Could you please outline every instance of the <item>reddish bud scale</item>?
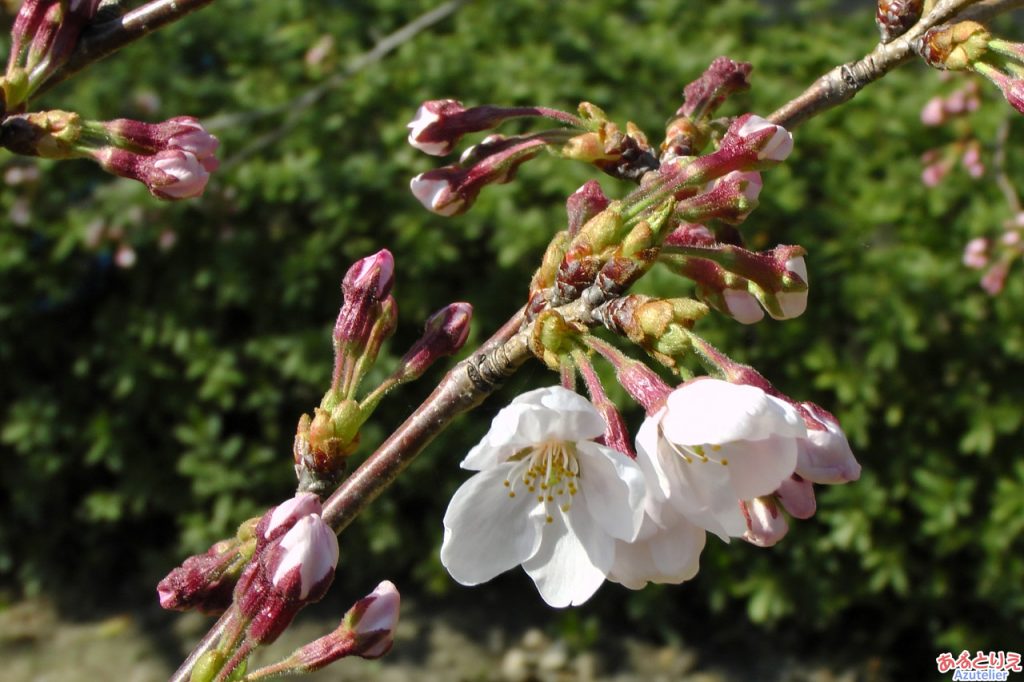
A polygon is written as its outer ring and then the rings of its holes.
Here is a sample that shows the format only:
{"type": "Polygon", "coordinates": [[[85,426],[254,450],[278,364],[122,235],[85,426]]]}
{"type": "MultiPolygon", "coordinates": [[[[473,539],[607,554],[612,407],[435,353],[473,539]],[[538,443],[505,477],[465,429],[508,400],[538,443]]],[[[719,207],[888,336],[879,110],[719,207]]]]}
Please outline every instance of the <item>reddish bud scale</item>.
{"type": "Polygon", "coordinates": [[[566,202],[566,207],[568,220],[567,225],[570,238],[575,236],[586,222],[607,208],[612,201],[605,195],[599,183],[595,180],[590,180],[569,196],[566,202]]]}
{"type": "Polygon", "coordinates": [[[704,225],[696,223],[684,223],[672,231],[666,238],[664,242],[664,246],[678,246],[685,247],[689,246],[706,247],[714,247],[718,242],[715,235],[704,225]]]}
{"type": "Polygon", "coordinates": [[[749,76],[752,70],[752,65],[748,63],[736,62],[724,56],[720,56],[715,59],[701,76],[684,88],[684,103],[675,114],[679,116],[685,116],[692,120],[697,120],[710,117],[719,106],[732,94],[750,89],[749,76]]]}
{"type": "Polygon", "coordinates": [[[231,574],[227,570],[240,558],[237,542],[223,541],[215,544],[204,554],[191,556],[180,566],[172,570],[157,586],[160,606],[165,609],[183,611],[194,609],[205,614],[220,614],[231,604],[237,573],[231,574]]]}
{"type": "Polygon", "coordinates": [[[45,15],[58,0],[24,0],[14,21],[11,34],[12,42],[7,69],[8,73],[19,62],[24,46],[30,42],[38,30],[45,15]]]}
{"type": "Polygon", "coordinates": [[[973,68],[987,52],[987,44],[991,37],[987,29],[979,23],[971,21],[963,21],[932,28],[915,41],[913,47],[929,66],[943,70],[965,70],[973,68]]]}
{"type": "Polygon", "coordinates": [[[924,0],[878,0],[876,14],[876,23],[879,30],[882,44],[886,44],[903,34],[920,19],[924,4],[924,0]]]}

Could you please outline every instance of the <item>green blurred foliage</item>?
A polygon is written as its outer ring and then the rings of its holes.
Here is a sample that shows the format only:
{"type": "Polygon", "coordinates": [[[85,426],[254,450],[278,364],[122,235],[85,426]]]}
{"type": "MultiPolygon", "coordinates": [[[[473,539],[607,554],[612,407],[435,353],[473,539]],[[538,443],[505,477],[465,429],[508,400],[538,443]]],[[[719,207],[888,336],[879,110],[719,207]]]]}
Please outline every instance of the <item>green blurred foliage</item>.
{"type": "MultiPolygon", "coordinates": [[[[410,176],[440,164],[405,145],[405,124],[422,100],[453,96],[467,103],[545,104],[569,110],[586,98],[620,121],[634,120],[654,138],[680,101],[680,89],[720,53],[755,64],[754,87],[725,113],[770,112],[832,66],[869,51],[876,37],[869,7],[843,9],[832,2],[638,0],[594,3],[475,2],[350,78],[337,77],[351,60],[436,2],[384,0],[223,1],[95,66],[46,97],[45,107],[74,109],[89,118],[199,116],[221,137],[223,164],[201,202],[155,202],[139,185],[109,177],[88,162],[40,163],[7,156],[0,203],[0,518],[0,577],[29,592],[88,586],[126,585],[133,590],[289,493],[291,440],[297,417],[315,405],[330,379],[330,328],[340,299],[339,280],[351,261],[384,246],[396,254],[400,326],[384,368],[408,346],[428,313],[452,300],[470,300],[477,310],[471,345],[483,339],[518,307],[545,243],[564,220],[564,198],[593,173],[546,157],[526,165],[512,184],[487,189],[468,215],[448,220],[423,211],[407,190],[410,176]],[[117,266],[117,251],[129,246],[136,256],[132,267],[117,266]],[[39,168],[39,179],[14,182],[27,164],[39,168]],[[312,91],[322,95],[306,107],[295,102],[312,91]]],[[[959,260],[966,239],[997,230],[1009,211],[990,178],[975,182],[958,169],[935,191],[921,185],[919,154],[953,138],[950,130],[923,128],[917,115],[928,96],[951,86],[913,64],[801,128],[791,161],[766,175],[761,206],[743,228],[752,246],[798,243],[809,249],[811,308],[798,320],[745,327],[713,315],[697,328],[734,357],[755,365],[787,394],[824,404],[840,418],[865,469],[860,483],[820,490],[818,512],[771,551],[711,540],[695,583],[632,594],[607,586],[590,610],[626,614],[665,636],[694,613],[742,614],[776,632],[812,634],[855,650],[897,655],[946,648],[1010,648],[1006,634],[1024,630],[1024,471],[1021,432],[1024,282],[1014,270],[1001,297],[989,298],[959,260]]],[[[503,393],[449,431],[342,537],[344,578],[360,585],[382,574],[406,574],[434,592],[452,589],[435,556],[445,501],[465,476],[456,465],[506,398],[551,378],[536,367],[513,379],[503,393]]],[[[427,394],[442,367],[387,400],[363,435],[363,456],[427,394]]],[[[990,88],[985,106],[973,119],[984,145],[1010,110],[990,88]]],[[[1008,165],[1019,180],[1024,124],[1013,122],[1008,165]]],[[[656,271],[646,288],[677,296],[687,285],[656,271]]],[[[590,615],[565,625],[580,641],[593,639],[590,615]]],[[[604,177],[605,191],[617,197],[629,188],[604,177]]]]}

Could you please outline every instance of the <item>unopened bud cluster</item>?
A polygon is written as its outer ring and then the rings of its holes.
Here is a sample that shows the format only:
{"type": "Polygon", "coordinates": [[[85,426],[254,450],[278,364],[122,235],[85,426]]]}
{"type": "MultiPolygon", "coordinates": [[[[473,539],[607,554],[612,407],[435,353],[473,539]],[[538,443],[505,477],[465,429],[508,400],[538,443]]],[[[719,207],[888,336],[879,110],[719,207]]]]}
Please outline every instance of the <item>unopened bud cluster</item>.
{"type": "Polygon", "coordinates": [[[102,122],[86,120],[77,113],[57,110],[26,113],[29,100],[70,58],[84,28],[96,19],[101,0],[24,0],[14,23],[7,70],[0,82],[0,139],[6,149],[19,154],[56,159],[91,158],[109,173],[142,182],[154,197],[170,200],[188,199],[201,195],[218,163],[215,155],[219,142],[193,117],[179,116],[160,123],[147,123],[125,119],[102,122]]]}
{"type": "Polygon", "coordinates": [[[439,358],[456,353],[466,341],[472,316],[472,307],[467,303],[452,303],[428,318],[423,334],[402,358],[396,370],[372,391],[360,399],[361,384],[373,366],[384,343],[396,330],[398,311],[392,288],[394,284],[395,264],[391,253],[386,248],[353,264],[342,280],[343,301],[332,333],[335,361],[331,386],[312,415],[303,415],[298,424],[293,449],[293,456],[300,489],[328,493],[338,482],[347,458],[358,448],[360,430],[387,392],[401,384],[418,378],[439,358]]]}

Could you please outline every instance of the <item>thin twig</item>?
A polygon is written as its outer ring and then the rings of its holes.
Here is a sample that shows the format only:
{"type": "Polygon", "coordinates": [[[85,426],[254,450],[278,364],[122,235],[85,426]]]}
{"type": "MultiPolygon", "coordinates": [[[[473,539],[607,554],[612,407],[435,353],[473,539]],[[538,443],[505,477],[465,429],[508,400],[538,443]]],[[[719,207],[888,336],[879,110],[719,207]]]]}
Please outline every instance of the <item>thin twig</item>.
{"type": "Polygon", "coordinates": [[[868,54],[859,60],[835,67],[819,78],[801,94],[778,109],[769,116],[770,120],[789,129],[794,128],[814,116],[852,99],[858,92],[896,67],[914,58],[913,42],[930,29],[952,19],[986,21],[999,14],[1024,6],[1024,0],[940,0],[933,9],[906,33],[888,44],[879,44],[868,54]]]}
{"type": "Polygon", "coordinates": [[[1019,195],[1013,183],[1008,176],[1006,168],[1006,152],[1011,120],[1008,115],[998,127],[993,157],[994,178],[997,186],[1000,190],[1015,217],[1021,213],[1022,207],[1019,195]]]}
{"type": "Polygon", "coordinates": [[[91,64],[109,55],[128,44],[213,2],[213,0],[153,0],[116,19],[89,27],[83,33],[69,61],[46,80],[36,93],[38,96],[91,64]]]}

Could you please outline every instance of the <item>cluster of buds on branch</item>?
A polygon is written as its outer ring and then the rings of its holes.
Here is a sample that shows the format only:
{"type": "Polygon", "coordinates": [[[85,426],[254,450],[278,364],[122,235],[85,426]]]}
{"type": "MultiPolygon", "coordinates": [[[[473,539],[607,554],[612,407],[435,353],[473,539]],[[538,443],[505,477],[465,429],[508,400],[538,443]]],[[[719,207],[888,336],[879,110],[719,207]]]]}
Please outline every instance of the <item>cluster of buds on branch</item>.
{"type": "Polygon", "coordinates": [[[456,353],[467,340],[473,308],[466,302],[451,303],[435,313],[426,321],[423,334],[403,356],[395,370],[373,389],[360,398],[359,391],[362,381],[372,367],[384,342],[394,333],[397,322],[397,304],[391,293],[394,280],[394,260],[390,252],[385,249],[354,263],[342,281],[343,302],[333,332],[335,362],[331,386],[312,416],[303,415],[299,422],[294,443],[293,454],[300,490],[309,490],[322,494],[330,492],[340,480],[347,458],[359,447],[359,430],[386,395],[396,387],[418,378],[437,360],[456,353]]]}
{"type": "Polygon", "coordinates": [[[339,558],[339,546],[334,530],[321,519],[321,503],[316,494],[305,492],[267,511],[262,517],[245,522],[236,539],[216,544],[207,554],[190,558],[157,586],[162,607],[180,610],[195,608],[208,613],[225,612],[226,625],[216,648],[205,653],[195,665],[191,679],[197,682],[215,682],[240,679],[255,680],[288,673],[311,672],[345,656],[378,657],[389,651],[398,622],[399,596],[396,587],[387,580],[353,606],[335,631],[305,646],[283,660],[246,674],[249,657],[258,647],[275,641],[304,606],[320,600],[331,585],[339,558]]]}
{"type": "MultiPolygon", "coordinates": [[[[1024,113],[1024,44],[1007,41],[993,36],[985,26],[973,21],[963,21],[930,29],[915,41],[915,50],[930,66],[945,71],[977,73],[997,86],[1006,100],[1017,112],[1024,113]]],[[[1011,217],[1004,222],[1002,233],[996,238],[977,237],[967,242],[963,255],[964,264],[973,269],[984,270],[979,284],[991,295],[1001,293],[1013,262],[1024,253],[1021,243],[1021,217],[1024,213],[1018,193],[1006,173],[1006,143],[1010,124],[1008,120],[999,131],[992,162],[995,181],[1009,204],[1011,217]]],[[[935,186],[952,170],[958,159],[972,177],[979,178],[986,174],[986,166],[982,159],[982,145],[974,136],[969,122],[960,119],[979,108],[981,94],[976,83],[971,82],[945,97],[931,98],[922,111],[921,118],[926,125],[957,123],[959,139],[943,148],[930,150],[922,157],[924,168],[921,179],[927,186],[935,186]]]]}
{"type": "Polygon", "coordinates": [[[307,604],[317,601],[328,591],[340,556],[336,531],[324,521],[320,496],[332,492],[343,475],[347,460],[360,445],[360,429],[389,391],[421,376],[438,359],[456,353],[467,340],[472,313],[471,305],[456,301],[427,318],[423,334],[402,357],[396,368],[373,389],[364,393],[359,390],[386,340],[395,332],[398,308],[392,293],[396,265],[390,252],[383,250],[354,263],[342,280],[343,301],[332,333],[335,357],[331,384],[313,415],[302,415],[292,448],[298,493],[291,499],[242,524],[235,537],[214,544],[208,552],[188,558],[158,585],[160,604],[167,609],[222,613],[224,626],[215,648],[205,651],[193,667],[192,681],[219,682],[238,679],[253,680],[290,673],[311,672],[347,655],[373,659],[389,651],[398,616],[399,598],[395,586],[386,580],[374,592],[355,604],[335,631],[303,647],[283,661],[246,673],[249,658],[258,647],[273,642],[307,604]]]}
{"type": "Polygon", "coordinates": [[[412,192],[429,209],[446,216],[467,210],[484,185],[511,180],[511,171],[544,149],[563,158],[586,162],[615,178],[635,181],[639,187],[614,201],[592,180],[567,199],[567,227],[552,238],[530,286],[524,328],[533,354],[560,375],[562,385],[524,393],[496,416],[488,434],[463,460],[462,467],[478,472],[457,491],[444,518],[442,562],[457,581],[472,586],[520,564],[548,604],[559,607],[584,603],[606,579],[637,590],[650,582],[679,583],[696,575],[707,532],[764,546],[774,545],[787,531],[786,515],[808,519],[815,511],[813,483],[834,484],[857,479],[861,470],[836,419],[822,408],[785,397],[752,368],[733,362],[694,331],[712,308],[744,324],[798,317],[807,307],[808,271],[803,247],[784,244],[760,253],[746,249],[740,227],[755,209],[764,185],[761,173],[784,161],[794,147],[791,134],[779,125],[751,113],[727,120],[711,118],[733,93],[749,88],[750,65],[719,57],[684,93],[684,103],[669,122],[659,147],[631,122],[622,132],[596,105],[581,103],[578,116],[543,108],[466,107],[451,100],[427,102],[410,125],[409,143],[430,154],[449,154],[465,133],[492,129],[511,116],[544,116],[566,127],[512,138],[493,135],[463,155],[461,165],[427,172],[412,180],[412,192]],[[611,364],[618,382],[648,413],[634,441],[590,360],[595,352],[611,364]],[[657,298],[629,293],[629,288],[659,263],[693,284],[693,297],[657,298]],[[674,389],[653,370],[597,336],[597,326],[640,348],[683,382],[674,389]],[[686,367],[688,355],[703,361],[711,377],[694,377],[686,367]],[[583,377],[590,400],[575,392],[575,375],[583,377]]]}
{"type": "Polygon", "coordinates": [[[0,84],[0,145],[17,154],[55,159],[90,158],[108,172],[143,183],[154,197],[169,200],[193,198],[201,195],[218,163],[215,155],[219,142],[194,117],[180,116],[154,124],[125,119],[102,122],[83,119],[78,113],[58,110],[27,112],[29,101],[70,58],[84,29],[98,21],[100,0],[25,0],[14,22],[7,69],[0,84]]]}

